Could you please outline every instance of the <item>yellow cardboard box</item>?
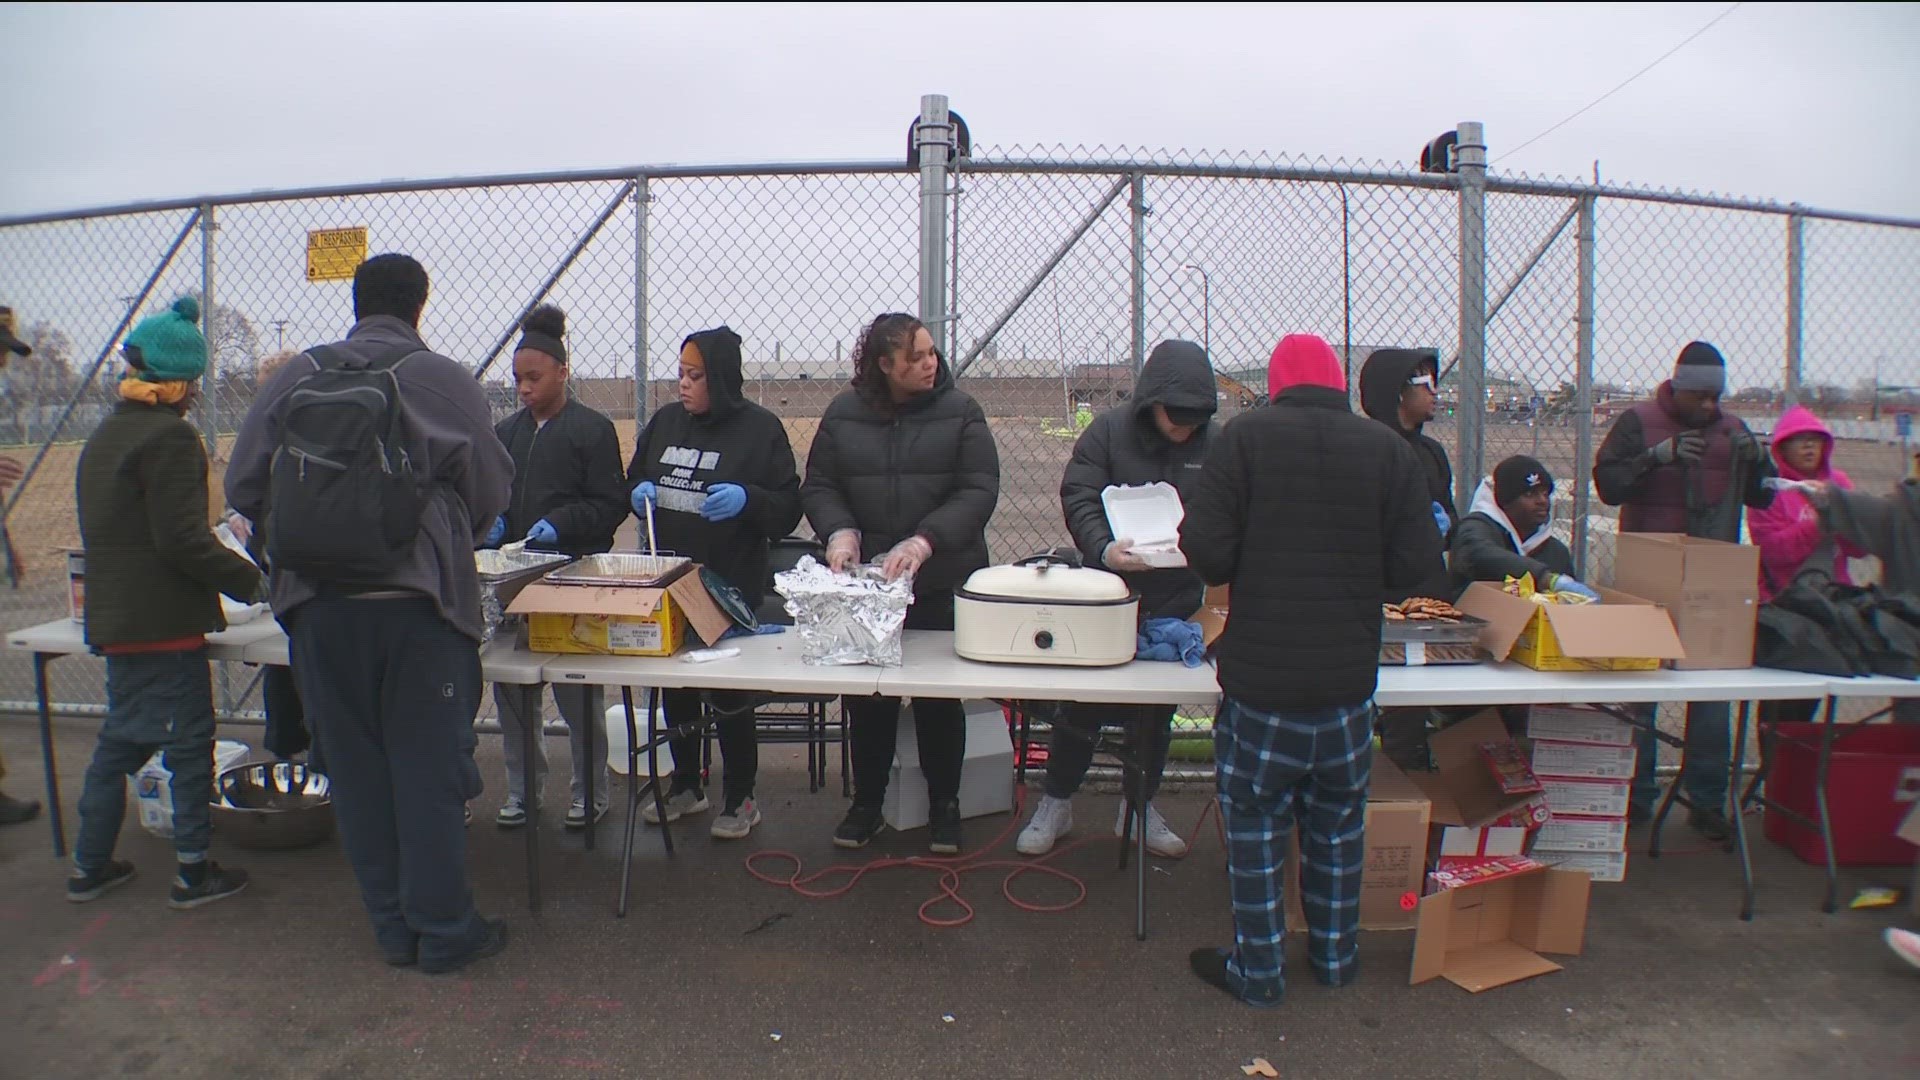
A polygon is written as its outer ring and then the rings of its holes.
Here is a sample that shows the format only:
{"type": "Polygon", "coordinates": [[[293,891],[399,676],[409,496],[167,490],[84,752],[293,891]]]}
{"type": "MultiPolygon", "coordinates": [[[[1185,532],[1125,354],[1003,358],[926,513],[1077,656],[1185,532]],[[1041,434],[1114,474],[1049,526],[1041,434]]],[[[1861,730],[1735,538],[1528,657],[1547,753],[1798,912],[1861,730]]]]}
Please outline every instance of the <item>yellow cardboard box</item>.
{"type": "Polygon", "coordinates": [[[1488,622],[1480,643],[1498,660],[1510,659],[1540,671],[1632,671],[1660,669],[1664,661],[1683,658],[1687,655],[1666,611],[1636,596],[1600,588],[1602,603],[1583,605],[1542,605],[1505,593],[1498,585],[1475,581],[1457,604],[1462,611],[1488,622]]]}
{"type": "Polygon", "coordinates": [[[732,623],[711,599],[696,567],[665,586],[649,588],[575,586],[536,582],[523,588],[507,610],[528,617],[528,647],[532,652],[660,657],[674,655],[687,639],[689,630],[703,643],[713,645],[732,623]]]}

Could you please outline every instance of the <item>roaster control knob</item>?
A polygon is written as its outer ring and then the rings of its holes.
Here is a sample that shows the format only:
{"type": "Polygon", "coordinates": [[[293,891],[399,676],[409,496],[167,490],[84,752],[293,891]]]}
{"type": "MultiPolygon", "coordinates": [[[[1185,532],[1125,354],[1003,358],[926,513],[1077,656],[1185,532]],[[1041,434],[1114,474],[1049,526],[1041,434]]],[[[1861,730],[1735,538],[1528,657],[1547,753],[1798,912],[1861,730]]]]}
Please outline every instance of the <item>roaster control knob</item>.
{"type": "Polygon", "coordinates": [[[1043,630],[1036,633],[1034,638],[1034,642],[1037,647],[1043,650],[1052,648],[1054,642],[1054,638],[1050,631],[1043,630]]]}

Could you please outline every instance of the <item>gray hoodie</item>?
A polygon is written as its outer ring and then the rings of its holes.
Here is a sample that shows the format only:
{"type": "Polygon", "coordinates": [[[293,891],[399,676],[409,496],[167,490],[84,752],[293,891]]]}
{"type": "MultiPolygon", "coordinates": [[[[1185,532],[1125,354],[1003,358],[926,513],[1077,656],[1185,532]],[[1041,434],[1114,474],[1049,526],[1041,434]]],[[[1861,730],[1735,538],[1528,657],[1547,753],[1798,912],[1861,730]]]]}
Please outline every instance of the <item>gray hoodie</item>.
{"type": "MultiPolygon", "coordinates": [[[[453,361],[428,350],[415,328],[392,316],[380,315],[360,320],[338,346],[349,353],[370,359],[404,343],[419,349],[397,371],[413,462],[422,463],[433,482],[411,557],[370,588],[417,593],[434,601],[443,617],[458,631],[479,642],[483,630],[479,583],[472,551],[496,518],[508,508],[514,466],[505,448],[495,436],[486,395],[472,374],[453,361]]],[[[229,505],[253,522],[266,522],[272,459],[279,445],[280,405],[287,393],[314,368],[303,358],[284,365],[260,390],[235,440],[224,484],[229,505]]],[[[274,612],[283,621],[317,593],[314,585],[291,572],[273,572],[269,596],[274,612]]]]}

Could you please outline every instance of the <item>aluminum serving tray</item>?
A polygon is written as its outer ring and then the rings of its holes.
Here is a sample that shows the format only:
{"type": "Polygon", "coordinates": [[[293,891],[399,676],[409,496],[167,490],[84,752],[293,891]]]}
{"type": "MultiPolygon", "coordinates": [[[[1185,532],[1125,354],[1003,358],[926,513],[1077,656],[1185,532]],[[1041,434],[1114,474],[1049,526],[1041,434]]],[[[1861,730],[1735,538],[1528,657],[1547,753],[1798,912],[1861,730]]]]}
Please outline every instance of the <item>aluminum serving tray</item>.
{"type": "Polygon", "coordinates": [[[633,587],[656,587],[670,583],[686,573],[692,565],[691,558],[668,553],[652,554],[637,552],[611,552],[584,557],[566,567],[548,573],[542,580],[555,585],[633,587]]]}
{"type": "Polygon", "coordinates": [[[512,552],[494,549],[484,549],[475,552],[476,567],[483,583],[491,585],[513,580],[520,577],[550,570],[556,565],[569,561],[570,556],[558,552],[530,551],[521,550],[512,552]]]}
{"type": "Polygon", "coordinates": [[[1463,614],[1456,621],[1446,622],[1435,620],[1383,620],[1382,643],[1401,642],[1420,642],[1430,644],[1468,644],[1477,643],[1487,623],[1479,618],[1463,614]]]}

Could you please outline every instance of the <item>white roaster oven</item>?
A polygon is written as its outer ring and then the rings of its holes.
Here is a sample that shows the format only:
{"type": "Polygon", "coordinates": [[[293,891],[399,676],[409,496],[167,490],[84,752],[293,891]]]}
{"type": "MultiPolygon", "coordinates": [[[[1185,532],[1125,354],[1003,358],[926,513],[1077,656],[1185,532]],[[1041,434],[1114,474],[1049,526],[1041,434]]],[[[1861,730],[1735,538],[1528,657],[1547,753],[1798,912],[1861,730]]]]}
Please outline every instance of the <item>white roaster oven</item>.
{"type": "Polygon", "coordinates": [[[982,662],[1075,666],[1116,666],[1134,659],[1139,598],[1117,574],[1081,566],[1078,553],[1068,548],[1009,564],[976,570],[955,593],[955,650],[961,657],[982,662]]]}

